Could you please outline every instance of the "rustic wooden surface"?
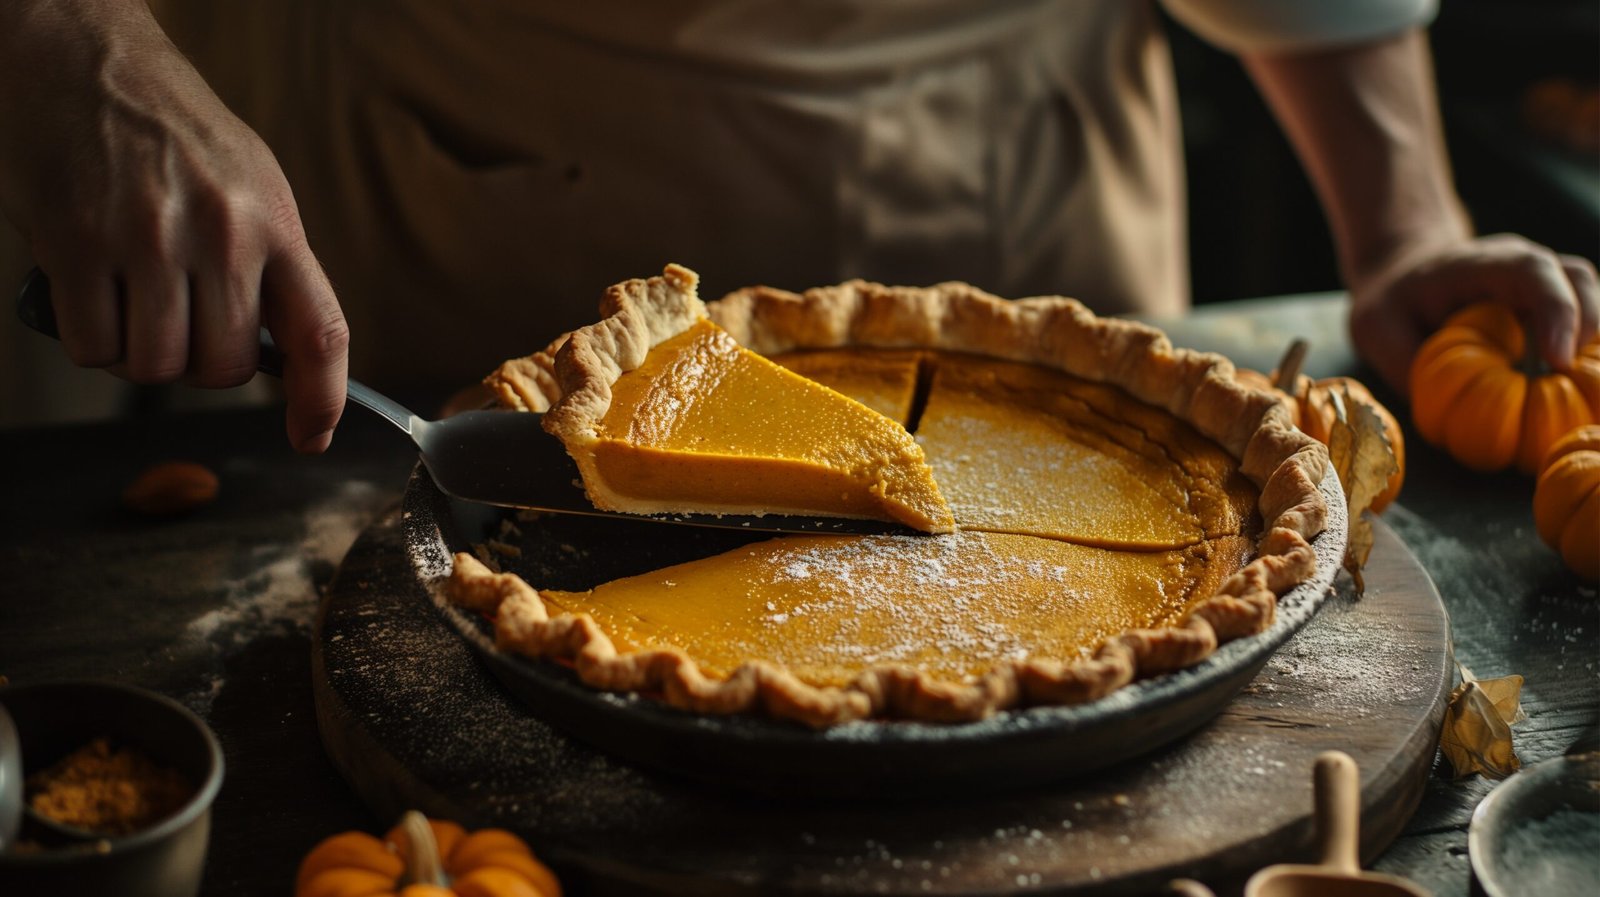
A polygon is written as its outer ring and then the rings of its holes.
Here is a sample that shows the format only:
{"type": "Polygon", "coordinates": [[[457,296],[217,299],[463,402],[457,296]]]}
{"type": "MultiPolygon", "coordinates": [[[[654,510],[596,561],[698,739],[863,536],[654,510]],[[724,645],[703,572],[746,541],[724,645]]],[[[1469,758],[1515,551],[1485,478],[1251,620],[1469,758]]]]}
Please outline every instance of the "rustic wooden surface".
{"type": "MultiPolygon", "coordinates": [[[[205,893],[219,895],[284,895],[303,853],[324,835],[349,828],[380,830],[391,823],[365,807],[328,761],[317,736],[311,688],[310,635],[319,593],[356,537],[398,499],[415,458],[403,436],[354,409],[326,457],[299,458],[286,447],[280,408],[250,411],[139,418],[102,425],[0,430],[0,458],[9,474],[0,501],[0,673],[20,683],[73,676],[103,676],[150,687],[180,699],[207,719],[223,743],[229,770],[216,806],[205,893]],[[117,511],[116,494],[147,463],[193,457],[221,473],[223,492],[217,503],[189,517],[165,521],[135,519],[117,511]]],[[[1514,474],[1475,475],[1408,433],[1411,457],[1406,492],[1385,518],[1428,569],[1450,614],[1458,660],[1482,677],[1522,673],[1527,720],[1515,727],[1517,749],[1525,765],[1559,754],[1587,727],[1600,721],[1600,616],[1594,587],[1569,574],[1532,531],[1530,480],[1514,474]]],[[[1472,810],[1496,783],[1477,777],[1455,782],[1436,764],[1416,815],[1374,865],[1415,879],[1442,897],[1465,897],[1470,890],[1465,834],[1472,810]]],[[[1323,349],[1313,349],[1312,372],[1321,375],[1345,371],[1337,360],[1343,337],[1340,303],[1329,296],[1203,308],[1187,341],[1224,340],[1272,363],[1287,333],[1309,334],[1323,349]]]]}
{"type": "Polygon", "coordinates": [[[630,767],[565,737],[502,690],[438,613],[414,575],[393,513],[357,540],[330,589],[313,640],[313,683],[324,740],[335,763],[381,816],[408,808],[517,831],[585,893],[760,894],[947,894],[1051,892],[1144,893],[1181,874],[1226,884],[1274,861],[1310,860],[1311,760],[1324,749],[1350,752],[1363,770],[1366,848],[1375,855],[1397,835],[1420,800],[1452,676],[1444,610],[1426,575],[1401,542],[1385,527],[1369,568],[1370,591],[1361,601],[1343,588],[1214,722],[1176,745],[1083,777],[1020,793],[972,799],[944,799],[930,781],[927,799],[886,804],[777,802],[715,792],[630,767]]]}

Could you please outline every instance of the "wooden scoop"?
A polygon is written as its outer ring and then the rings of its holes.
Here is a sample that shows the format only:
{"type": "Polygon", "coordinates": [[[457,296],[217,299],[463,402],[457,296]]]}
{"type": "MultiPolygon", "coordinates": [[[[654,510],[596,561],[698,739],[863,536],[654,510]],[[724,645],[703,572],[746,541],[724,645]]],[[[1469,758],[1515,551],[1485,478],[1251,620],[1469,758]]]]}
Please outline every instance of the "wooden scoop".
{"type": "Polygon", "coordinates": [[[1359,773],[1354,760],[1342,752],[1330,751],[1317,756],[1314,773],[1316,832],[1321,845],[1322,859],[1318,865],[1281,864],[1264,868],[1251,877],[1246,886],[1245,897],[1430,897],[1429,892],[1404,879],[1380,873],[1362,871],[1358,855],[1360,808],[1359,773]]]}

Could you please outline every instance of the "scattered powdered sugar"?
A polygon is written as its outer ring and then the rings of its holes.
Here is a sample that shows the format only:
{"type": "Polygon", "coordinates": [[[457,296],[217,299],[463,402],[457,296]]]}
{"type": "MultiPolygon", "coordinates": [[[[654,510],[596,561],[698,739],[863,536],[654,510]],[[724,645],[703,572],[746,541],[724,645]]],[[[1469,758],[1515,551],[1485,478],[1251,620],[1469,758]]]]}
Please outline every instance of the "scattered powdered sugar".
{"type": "MultiPolygon", "coordinates": [[[[1417,660],[1390,660],[1385,678],[1373,676],[1373,652],[1381,641],[1383,651],[1394,652],[1394,658],[1424,658],[1431,649],[1406,632],[1390,630],[1379,635],[1371,630],[1364,614],[1355,613],[1354,598],[1330,602],[1319,612],[1318,625],[1309,628],[1278,652],[1271,662],[1274,672],[1291,678],[1295,686],[1324,694],[1326,705],[1337,712],[1364,715],[1386,711],[1398,704],[1402,706],[1438,682],[1439,671],[1417,660]]],[[[1383,596],[1371,591],[1362,600],[1381,601],[1383,596]]],[[[1278,688],[1291,687],[1280,679],[1278,688]]]]}
{"type": "Polygon", "coordinates": [[[772,582],[808,580],[820,574],[827,578],[829,592],[849,601],[872,603],[873,595],[860,589],[900,584],[914,588],[970,589],[1017,583],[1044,569],[1040,562],[997,552],[983,534],[958,533],[938,536],[886,536],[812,542],[797,541],[795,550],[783,553],[787,561],[775,570],[772,582]]]}
{"type": "MultiPolygon", "coordinates": [[[[345,694],[346,702],[369,712],[354,723],[378,734],[379,741],[422,781],[470,807],[480,806],[493,816],[483,823],[557,831],[582,831],[601,826],[627,826],[667,799],[647,786],[639,771],[560,736],[484,675],[464,642],[440,645],[437,620],[410,612],[328,620],[329,627],[351,630],[351,637],[322,646],[329,683],[345,694]]],[[[443,815],[445,808],[428,808],[443,815]]]]}
{"type": "Polygon", "coordinates": [[[781,571],[784,577],[793,580],[809,579],[812,575],[812,569],[809,565],[802,561],[794,561],[784,567],[781,571]]]}
{"type": "MultiPolygon", "coordinates": [[[[1080,656],[1108,633],[1103,613],[1105,583],[1126,572],[1144,586],[1159,584],[1162,557],[1137,555],[1108,559],[1107,553],[1070,544],[1008,535],[965,532],[943,536],[819,537],[781,538],[745,547],[710,564],[694,563],[667,574],[687,582],[691,591],[717,589],[726,599],[716,618],[678,619],[670,633],[673,640],[707,662],[730,669],[750,658],[768,658],[828,681],[842,681],[868,665],[909,663],[949,679],[975,675],[1001,662],[1031,655],[1067,659],[1080,656]]],[[[602,587],[593,597],[594,605],[622,621],[655,619],[658,611],[677,606],[678,596],[663,594],[647,575],[629,584],[619,599],[602,587]]],[[[1152,625],[1172,612],[1159,588],[1130,589],[1140,603],[1117,603],[1135,625],[1152,625]]],[[[587,607],[588,598],[569,596],[577,607],[587,607]]]]}
{"type": "Polygon", "coordinates": [[[1393,506],[1383,517],[1406,541],[1433,578],[1451,615],[1474,621],[1502,621],[1498,624],[1462,626],[1453,632],[1455,656],[1466,668],[1487,677],[1527,671],[1515,665],[1524,657],[1538,655],[1558,673],[1571,669],[1582,673],[1569,682],[1529,681],[1524,701],[1561,703],[1588,699],[1585,682],[1592,682],[1600,664],[1600,654],[1592,649],[1595,620],[1595,588],[1588,586],[1572,587],[1570,578],[1528,577],[1527,570],[1552,569],[1557,565],[1551,550],[1532,530],[1530,516],[1525,523],[1492,523],[1484,531],[1418,515],[1403,506],[1393,506]],[[1451,533],[1475,532],[1470,542],[1451,533]],[[1508,615],[1507,608],[1516,605],[1520,612],[1508,615]]]}
{"type": "MultiPolygon", "coordinates": [[[[297,542],[256,546],[249,552],[248,575],[231,581],[219,605],[190,620],[184,630],[184,639],[200,646],[218,660],[262,635],[282,632],[309,633],[320,598],[316,583],[318,570],[332,570],[362,530],[393,497],[392,492],[365,481],[345,481],[303,513],[303,533],[297,542]]],[[[226,683],[218,663],[199,689],[185,696],[188,705],[205,714],[226,683]]]]}
{"type": "MultiPolygon", "coordinates": [[[[190,621],[185,632],[189,638],[224,642],[235,645],[246,643],[265,628],[281,624],[303,629],[309,624],[309,611],[315,607],[317,596],[307,568],[310,557],[286,555],[260,562],[254,575],[231,586],[224,606],[213,609],[190,621]]],[[[252,554],[259,557],[277,554],[278,546],[257,548],[252,554]]]]}
{"type": "Polygon", "coordinates": [[[197,639],[225,639],[235,644],[247,641],[262,629],[284,625],[308,632],[319,599],[312,572],[314,564],[337,564],[363,528],[382,505],[393,500],[390,494],[365,481],[342,482],[335,493],[310,507],[305,514],[305,533],[297,543],[255,547],[251,566],[260,572],[231,586],[225,604],[189,622],[186,634],[197,639]]]}

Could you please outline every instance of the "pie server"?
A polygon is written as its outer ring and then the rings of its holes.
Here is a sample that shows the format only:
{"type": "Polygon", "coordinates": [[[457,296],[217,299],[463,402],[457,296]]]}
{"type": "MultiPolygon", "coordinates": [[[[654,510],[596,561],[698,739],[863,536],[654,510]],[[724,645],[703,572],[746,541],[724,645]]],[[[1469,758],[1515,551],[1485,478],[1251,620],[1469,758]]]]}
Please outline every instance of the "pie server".
{"type": "MultiPolygon", "coordinates": [[[[468,501],[514,508],[718,528],[808,534],[909,534],[915,531],[891,522],[832,517],[692,514],[634,515],[595,509],[580,486],[577,466],[560,442],[541,428],[542,415],[510,410],[473,410],[436,421],[427,420],[352,378],[347,383],[348,399],[373,411],[409,435],[420,451],[421,459],[439,488],[449,496],[468,501]]],[[[36,268],[25,279],[18,301],[18,315],[26,325],[43,334],[59,339],[47,278],[36,268]]],[[[258,368],[261,372],[282,377],[283,357],[263,329],[258,368]]]]}

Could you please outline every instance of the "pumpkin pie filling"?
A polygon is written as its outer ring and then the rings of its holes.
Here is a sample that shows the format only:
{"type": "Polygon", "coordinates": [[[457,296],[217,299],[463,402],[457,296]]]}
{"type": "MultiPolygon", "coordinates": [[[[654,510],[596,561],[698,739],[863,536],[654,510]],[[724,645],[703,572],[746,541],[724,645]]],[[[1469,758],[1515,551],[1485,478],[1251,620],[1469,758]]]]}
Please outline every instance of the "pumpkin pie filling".
{"type": "Polygon", "coordinates": [[[1115,390],[1027,365],[955,354],[858,349],[781,355],[775,360],[862,402],[877,401],[901,420],[910,419],[919,377],[928,385],[916,435],[950,498],[961,532],[937,537],[785,537],[600,585],[589,592],[539,592],[553,610],[592,616],[622,652],[680,648],[709,676],[721,680],[754,658],[779,663],[810,686],[842,687],[875,665],[905,665],[945,680],[970,681],[998,665],[1034,656],[1083,657],[1121,631],[1169,626],[1248,559],[1252,541],[1238,534],[1255,495],[1235,476],[1227,521],[1203,520],[1190,497],[1199,489],[1217,492],[1232,466],[1222,451],[1153,409],[1148,412],[1115,390]],[[1172,456],[1192,459],[1193,477],[1172,456]]]}
{"type": "MultiPolygon", "coordinates": [[[[793,536],[773,539],[578,591],[539,590],[461,553],[450,585],[452,601],[491,616],[502,650],[569,661],[593,687],[651,692],[684,709],[718,713],[755,711],[819,726],[870,716],[971,720],[1017,704],[1090,701],[1137,677],[1192,665],[1222,642],[1266,628],[1278,593],[1308,575],[1315,562],[1305,536],[1321,530],[1320,479],[1326,456],[1287,424],[1286,412],[1235,384],[1227,361],[1172,349],[1137,325],[1096,320],[1069,299],[1006,303],[965,288],[917,290],[851,283],[803,297],[771,291],[723,299],[717,320],[735,319],[729,329],[816,385],[757,356],[701,316],[683,324],[613,378],[591,442],[567,445],[584,469],[636,505],[690,496],[695,510],[804,507],[867,516],[923,514],[923,529],[949,528],[951,509],[960,531],[932,537],[793,536]],[[1106,369],[1143,371],[1129,391],[1078,374],[1089,337],[1102,341],[1106,369]],[[907,486],[864,471],[919,465],[927,486],[907,486]],[[917,347],[895,333],[937,334],[938,316],[963,335],[917,347]],[[897,438],[838,448],[879,423],[892,427],[897,438]],[[1001,346],[1010,360],[956,351],[963,342],[1001,346]],[[884,346],[852,342],[855,327],[892,340],[884,346]],[[1066,333],[1054,343],[1024,344],[1040,333],[1066,333]],[[1047,329],[1036,319],[1041,311],[1060,318],[1047,329]]],[[[558,403],[573,392],[541,381],[500,391],[558,403]]],[[[524,368],[560,372],[562,361],[529,357],[524,368]]]]}
{"type": "Polygon", "coordinates": [[[844,349],[834,349],[784,353],[771,359],[801,376],[848,396],[905,427],[910,424],[920,373],[926,353],[918,351],[885,349],[868,352],[844,349]]]}
{"type": "Polygon", "coordinates": [[[1196,598],[1206,597],[1249,556],[1251,541],[1234,535],[1184,549],[1151,552],[1111,551],[1060,541],[1007,534],[963,532],[940,536],[808,536],[776,538],[716,556],[606,583],[588,592],[539,592],[551,610],[592,616],[621,652],[675,648],[685,651],[709,678],[723,679],[754,658],[779,663],[808,685],[841,688],[875,665],[904,665],[950,681],[971,681],[1000,665],[1031,657],[1084,658],[1108,638],[1130,629],[1161,627],[1176,622],[1196,598]]]}
{"type": "Polygon", "coordinates": [[[682,510],[740,513],[803,513],[820,511],[842,516],[890,519],[927,531],[949,531],[953,522],[920,450],[905,431],[870,408],[739,348],[725,332],[703,319],[652,349],[641,365],[612,384],[612,404],[596,430],[596,440],[584,449],[589,463],[579,462],[587,483],[605,493],[615,508],[646,512],[682,510]]]}
{"type": "Polygon", "coordinates": [[[1211,537],[1238,534],[1257,496],[1225,453],[1165,413],[1134,401],[1119,390],[1032,365],[966,356],[940,355],[929,396],[916,433],[961,528],[1034,535],[1111,548],[1158,549],[1183,547],[1211,537]]]}

